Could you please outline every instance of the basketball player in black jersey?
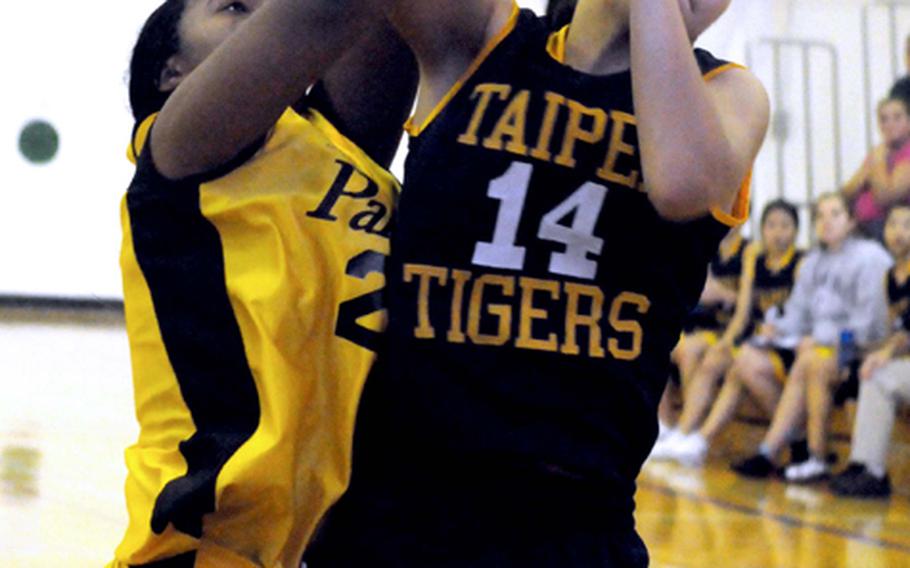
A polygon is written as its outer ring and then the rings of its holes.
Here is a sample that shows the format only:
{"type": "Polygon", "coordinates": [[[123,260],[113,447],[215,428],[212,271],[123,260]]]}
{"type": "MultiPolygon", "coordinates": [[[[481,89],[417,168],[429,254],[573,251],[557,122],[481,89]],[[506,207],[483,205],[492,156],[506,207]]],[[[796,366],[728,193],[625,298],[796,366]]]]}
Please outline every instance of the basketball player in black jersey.
{"type": "Polygon", "coordinates": [[[635,479],[657,435],[656,408],[668,374],[669,354],[704,284],[708,264],[723,236],[746,216],[748,172],[766,131],[769,109],[764,89],[748,71],[692,47],[692,40],[724,12],[729,0],[580,0],[570,26],[559,31],[509,0],[378,0],[418,57],[421,71],[420,99],[409,129],[412,139],[387,275],[389,319],[387,354],[368,381],[358,420],[352,487],[330,516],[306,559],[310,568],[346,566],[415,567],[646,567],[647,553],[633,526],[635,479]]]}

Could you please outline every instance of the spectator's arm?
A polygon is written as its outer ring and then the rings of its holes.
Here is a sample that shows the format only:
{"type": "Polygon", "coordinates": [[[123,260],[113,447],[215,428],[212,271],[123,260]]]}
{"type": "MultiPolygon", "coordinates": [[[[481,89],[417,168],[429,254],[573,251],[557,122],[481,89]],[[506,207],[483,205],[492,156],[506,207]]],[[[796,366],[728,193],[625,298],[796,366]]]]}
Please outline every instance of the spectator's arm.
{"type": "Polygon", "coordinates": [[[886,206],[905,199],[910,193],[910,161],[906,160],[899,161],[889,173],[886,148],[882,146],[874,151],[870,167],[869,182],[879,203],[886,206]]]}
{"type": "Polygon", "coordinates": [[[755,269],[758,256],[758,247],[753,245],[748,246],[744,254],[743,265],[744,269],[740,282],[734,313],[720,341],[732,345],[736,339],[744,330],[750,317],[752,310],[755,269]]]}
{"type": "Polygon", "coordinates": [[[870,175],[872,155],[871,153],[863,162],[861,166],[845,184],[840,192],[849,199],[854,198],[860,191],[863,187],[867,185],[870,175]]]}
{"type": "Polygon", "coordinates": [[[737,296],[736,292],[723,285],[716,277],[709,273],[698,304],[706,305],[721,303],[727,305],[733,304],[736,300],[737,296]]]}

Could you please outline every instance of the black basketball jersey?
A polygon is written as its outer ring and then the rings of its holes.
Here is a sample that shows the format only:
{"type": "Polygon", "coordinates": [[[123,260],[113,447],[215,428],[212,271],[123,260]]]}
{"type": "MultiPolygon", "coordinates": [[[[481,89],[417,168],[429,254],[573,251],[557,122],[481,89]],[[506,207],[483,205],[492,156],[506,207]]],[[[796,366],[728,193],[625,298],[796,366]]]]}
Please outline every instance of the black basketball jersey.
{"type": "Polygon", "coordinates": [[[741,237],[736,240],[731,250],[726,254],[719,248],[710,263],[710,271],[713,277],[717,279],[722,285],[734,292],[738,290],[743,268],[744,253],[750,242],[750,240],[741,237]]]}
{"type": "Polygon", "coordinates": [[[895,266],[888,271],[886,279],[886,285],[890,320],[893,324],[893,331],[903,330],[910,331],[910,292],[910,278],[901,284],[896,279],[895,272],[897,267],[895,266]]]}
{"type": "Polygon", "coordinates": [[[786,302],[794,286],[798,267],[804,252],[793,248],[786,253],[779,266],[770,266],[767,253],[759,254],[755,261],[755,272],[753,282],[753,316],[756,321],[761,321],[768,310],[775,306],[781,307],[786,302]]]}
{"type": "MultiPolygon", "coordinates": [[[[678,340],[683,320],[699,299],[709,263],[725,234],[737,220],[720,212],[687,223],[662,220],[647,197],[638,150],[630,71],[599,77],[576,71],[557,61],[561,34],[551,35],[544,21],[524,9],[487,49],[424,126],[410,127],[412,137],[388,269],[389,341],[382,371],[369,380],[358,430],[368,439],[354,469],[375,467],[393,472],[389,478],[445,470],[450,476],[493,477],[501,465],[563,478],[590,480],[613,503],[603,515],[630,513],[635,479],[656,437],[656,410],[668,373],[670,352],[678,340]]],[[[729,65],[700,50],[693,52],[706,77],[729,65]]],[[[737,215],[746,210],[740,198],[737,215]]]]}

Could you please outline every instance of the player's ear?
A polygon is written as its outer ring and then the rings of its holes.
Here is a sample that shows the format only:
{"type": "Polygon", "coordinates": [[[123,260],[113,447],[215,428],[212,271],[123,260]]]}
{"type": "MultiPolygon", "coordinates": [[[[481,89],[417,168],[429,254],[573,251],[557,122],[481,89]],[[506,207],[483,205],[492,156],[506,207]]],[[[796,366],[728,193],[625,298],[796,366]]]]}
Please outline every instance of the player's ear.
{"type": "Polygon", "coordinates": [[[185,66],[182,61],[179,55],[174,55],[168,59],[164,66],[158,79],[158,89],[162,92],[171,92],[178,86],[185,76],[184,70],[185,66]]]}

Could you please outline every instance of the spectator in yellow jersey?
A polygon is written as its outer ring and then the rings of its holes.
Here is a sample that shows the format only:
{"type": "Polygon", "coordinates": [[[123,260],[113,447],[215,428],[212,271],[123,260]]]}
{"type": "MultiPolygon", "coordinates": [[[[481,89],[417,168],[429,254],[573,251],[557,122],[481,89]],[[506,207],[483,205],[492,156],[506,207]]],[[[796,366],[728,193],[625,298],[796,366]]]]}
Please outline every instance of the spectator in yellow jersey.
{"type": "MultiPolygon", "coordinates": [[[[691,386],[687,389],[677,433],[657,443],[652,453],[652,458],[676,460],[687,465],[700,465],[705,459],[710,441],[732,417],[745,389],[737,374],[729,372],[742,348],[742,344],[763,321],[766,313],[779,307],[787,300],[798,273],[802,255],[795,245],[798,228],[798,214],[794,205],[782,200],[774,200],[764,207],[761,219],[761,246],[752,249],[744,261],[744,271],[734,314],[718,341],[703,358],[694,372],[691,386]],[[718,395],[718,386],[726,373],[726,379],[718,395]]],[[[775,379],[758,374],[753,380],[775,379]]],[[[775,380],[772,389],[779,384],[775,380]]],[[[773,406],[768,413],[773,414],[773,406]]]]}
{"type": "MultiPolygon", "coordinates": [[[[828,476],[827,452],[828,418],[833,402],[833,391],[844,377],[838,364],[838,351],[845,334],[860,349],[867,349],[885,337],[887,319],[883,286],[872,284],[883,282],[892,259],[878,242],[853,236],[854,222],[843,195],[831,193],[819,197],[814,208],[814,222],[819,245],[806,256],[792,292],[780,313],[772,316],[761,327],[756,344],[749,346],[748,360],[752,371],[774,376],[780,367],[775,368],[772,349],[793,349],[795,358],[784,385],[771,424],[756,454],[734,465],[734,470],[748,477],[766,477],[774,472],[774,462],[785,445],[806,425],[810,455],[805,461],[790,464],[785,471],[786,480],[797,482],[815,481],[828,476]]],[[[748,376],[744,370],[740,376],[746,381],[748,376]]]]}

